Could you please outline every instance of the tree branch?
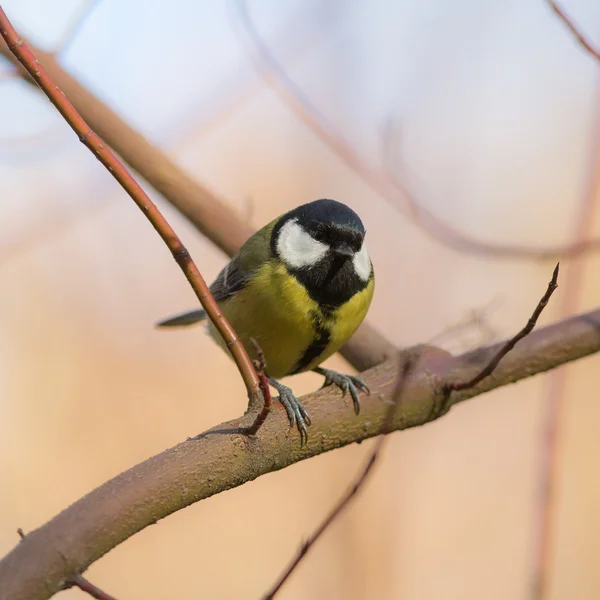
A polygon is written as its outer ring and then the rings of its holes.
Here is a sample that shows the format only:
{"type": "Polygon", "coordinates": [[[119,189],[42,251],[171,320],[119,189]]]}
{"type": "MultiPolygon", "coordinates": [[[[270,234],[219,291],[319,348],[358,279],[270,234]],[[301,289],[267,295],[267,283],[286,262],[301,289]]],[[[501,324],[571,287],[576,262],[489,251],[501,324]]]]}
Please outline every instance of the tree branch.
{"type": "MultiPolygon", "coordinates": [[[[336,390],[325,389],[301,399],[314,420],[307,446],[300,448],[295,435],[289,429],[284,411],[276,407],[254,439],[234,432],[254,422],[255,414],[249,413],[238,419],[223,424],[141,463],[111,480],[76,502],[42,527],[32,532],[0,562],[0,600],[43,600],[62,589],[69,576],[83,571],[107,552],[143,528],[193,503],[308,458],[379,434],[389,410],[398,377],[398,361],[395,357],[363,374],[372,396],[363,405],[358,419],[336,390]]],[[[461,401],[600,351],[600,309],[537,330],[521,341],[501,362],[494,373],[473,388],[452,394],[448,408],[461,401]]],[[[394,418],[392,429],[399,430],[427,423],[450,374],[453,380],[467,380],[475,376],[502,347],[501,343],[456,357],[431,346],[414,347],[410,352],[418,357],[414,371],[404,386],[401,405],[394,418]]]]}
{"type": "MultiPolygon", "coordinates": [[[[245,220],[229,207],[226,201],[191,177],[181,168],[171,161],[165,153],[158,149],[81,84],[78,80],[63,70],[52,53],[45,52],[25,39],[28,46],[56,84],[64,93],[86,122],[119,156],[169,202],[193,223],[198,230],[231,257],[254,232],[245,220]]],[[[351,339],[339,352],[358,370],[362,371],[382,362],[396,352],[396,348],[371,326],[364,322],[351,339]]],[[[0,41],[0,53],[18,67],[18,72],[23,79],[37,87],[36,83],[16,60],[4,42],[0,41]]]]}

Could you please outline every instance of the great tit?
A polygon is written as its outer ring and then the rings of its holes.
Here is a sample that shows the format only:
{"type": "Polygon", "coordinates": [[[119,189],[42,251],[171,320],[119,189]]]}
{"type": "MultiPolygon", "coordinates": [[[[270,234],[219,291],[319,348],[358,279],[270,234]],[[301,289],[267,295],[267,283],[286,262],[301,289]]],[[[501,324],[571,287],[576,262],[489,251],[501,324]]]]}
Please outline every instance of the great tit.
{"type": "MultiPolygon", "coordinates": [[[[277,379],[311,370],[325,376],[323,387],[333,384],[351,395],[356,415],[360,408],[358,390],[369,393],[367,385],[357,376],[345,375],[318,366],[336,351],[351,337],[365,317],[374,292],[374,270],[364,241],[365,229],[359,216],[345,204],[329,199],[321,199],[300,206],[275,219],[250,237],[220,273],[209,289],[252,357],[257,354],[252,337],[263,352],[269,384],[277,390],[292,427],[296,423],[302,440],[307,438],[307,426],[311,424],[308,413],[290,388],[280,383],[277,379]]],[[[158,323],[159,327],[187,326],[207,319],[204,310],[193,310],[158,323]]],[[[227,353],[228,349],[214,326],[209,321],[209,333],[227,353]]]]}

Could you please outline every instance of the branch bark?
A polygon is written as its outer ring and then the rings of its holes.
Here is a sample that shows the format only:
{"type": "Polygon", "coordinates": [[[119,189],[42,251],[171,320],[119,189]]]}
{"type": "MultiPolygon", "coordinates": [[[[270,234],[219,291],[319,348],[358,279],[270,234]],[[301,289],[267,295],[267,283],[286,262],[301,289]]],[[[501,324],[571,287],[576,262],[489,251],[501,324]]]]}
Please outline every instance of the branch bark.
{"type": "MultiPolygon", "coordinates": [[[[363,406],[358,419],[336,391],[326,389],[301,399],[314,419],[307,446],[300,448],[295,432],[289,430],[283,410],[274,410],[255,438],[248,438],[235,432],[253,421],[255,414],[248,413],[239,419],[225,423],[145,461],[111,480],[76,502],[42,527],[32,532],[0,562],[0,600],[43,600],[61,590],[69,579],[141,529],[193,503],[318,454],[378,435],[388,414],[398,375],[398,361],[395,357],[363,374],[373,393],[363,406]]],[[[600,309],[537,330],[518,343],[489,377],[473,388],[452,394],[450,405],[600,351],[600,309]]],[[[474,377],[501,347],[502,343],[457,357],[431,346],[419,346],[407,351],[417,362],[403,388],[402,402],[395,415],[392,427],[396,430],[422,425],[431,420],[432,407],[441,400],[441,391],[448,380],[464,381],[474,377]]]]}
{"type": "MultiPolygon", "coordinates": [[[[171,204],[190,220],[198,230],[231,257],[254,231],[227,203],[214,192],[201,184],[169,159],[167,155],[151,143],[59,65],[54,55],[35,46],[24,37],[21,37],[56,84],[63,92],[90,127],[132,168],[171,204]]],[[[371,326],[364,322],[349,342],[339,352],[359,371],[370,368],[396,353],[396,348],[371,326]]],[[[36,83],[16,60],[4,42],[0,39],[0,54],[12,62],[23,79],[39,90],[36,83]]]]}

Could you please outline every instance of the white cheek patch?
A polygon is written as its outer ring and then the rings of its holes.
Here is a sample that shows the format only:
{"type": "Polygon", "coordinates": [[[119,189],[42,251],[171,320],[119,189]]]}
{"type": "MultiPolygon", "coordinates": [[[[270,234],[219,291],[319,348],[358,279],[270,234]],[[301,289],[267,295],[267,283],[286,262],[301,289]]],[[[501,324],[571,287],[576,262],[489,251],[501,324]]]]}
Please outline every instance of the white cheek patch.
{"type": "Polygon", "coordinates": [[[311,266],[323,258],[329,249],[328,245],[318,241],[313,238],[298,224],[296,219],[292,219],[285,223],[279,232],[279,236],[277,242],[277,250],[280,256],[285,263],[293,268],[299,268],[311,266]]]}
{"type": "Polygon", "coordinates": [[[367,249],[365,242],[363,244],[360,251],[353,256],[353,261],[354,269],[359,278],[365,282],[368,281],[370,276],[372,267],[370,258],[367,249]]]}

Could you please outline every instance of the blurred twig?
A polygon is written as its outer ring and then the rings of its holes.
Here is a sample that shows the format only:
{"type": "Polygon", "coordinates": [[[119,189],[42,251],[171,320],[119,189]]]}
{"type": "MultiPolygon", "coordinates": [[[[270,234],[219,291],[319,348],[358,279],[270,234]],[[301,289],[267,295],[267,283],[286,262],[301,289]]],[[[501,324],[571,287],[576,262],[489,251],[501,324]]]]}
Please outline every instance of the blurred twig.
{"type": "Polygon", "coordinates": [[[272,600],[292,574],[309,551],[323,534],[343,512],[365,484],[375,464],[381,455],[387,435],[392,429],[395,413],[400,402],[406,381],[414,367],[414,358],[409,353],[401,362],[400,370],[397,381],[396,389],[393,394],[392,401],[381,430],[381,434],[377,439],[373,449],[363,468],[347,492],[343,495],[310,538],[303,543],[298,552],[270,591],[264,596],[262,600],[272,600]]]}
{"type": "Polygon", "coordinates": [[[114,154],[88,125],[15,31],[3,10],[0,7],[0,32],[8,47],[48,97],[78,136],[81,142],[88,147],[125,190],[146,216],[165,243],[185,275],[207,314],[225,341],[237,365],[246,386],[249,398],[259,397],[260,393],[259,381],[252,362],[237,335],[222,313],[218,305],[212,296],[207,285],[188,252],[175,232],[148,196],[114,154]]]}
{"type": "Polygon", "coordinates": [[[98,6],[102,0],[83,0],[72,18],[70,23],[66,28],[61,38],[55,46],[53,52],[54,54],[58,56],[64,52],[73,43],[92,13],[98,6]]]}
{"type": "MultiPolygon", "coordinates": [[[[478,343],[473,345],[480,346],[488,344],[497,339],[497,334],[489,322],[489,314],[493,305],[497,303],[498,297],[494,298],[485,306],[470,309],[458,320],[427,340],[430,345],[434,344],[441,345],[448,349],[448,343],[444,343],[444,340],[458,339],[460,332],[465,332],[473,328],[477,331],[479,335],[478,343]]],[[[466,347],[463,351],[467,351],[466,347]]]]}
{"type": "MultiPolygon", "coordinates": [[[[436,241],[457,251],[492,258],[517,259],[554,260],[572,258],[585,252],[600,249],[600,240],[584,241],[569,245],[541,248],[504,244],[494,244],[470,236],[445,222],[424,206],[397,178],[386,163],[381,169],[370,165],[326,119],[299,86],[290,78],[285,69],[277,60],[268,46],[258,33],[248,13],[246,0],[229,0],[234,3],[246,38],[249,42],[250,55],[259,73],[297,117],[347,165],[352,169],[374,190],[395,207],[403,201],[412,222],[436,241]]],[[[386,127],[382,135],[384,150],[389,144],[390,129],[386,127]]]]}
{"type": "Polygon", "coordinates": [[[554,0],[547,0],[548,4],[555,14],[560,18],[583,48],[596,59],[600,61],[600,51],[595,48],[579,30],[578,28],[570,18],[558,5],[554,0]]]}
{"type": "MultiPolygon", "coordinates": [[[[569,372],[567,368],[551,374],[546,383],[545,401],[543,407],[539,465],[537,472],[537,498],[533,537],[534,553],[530,592],[531,600],[543,600],[548,597],[553,562],[556,544],[556,519],[557,515],[556,496],[560,471],[561,445],[561,426],[563,422],[565,397],[569,372]]],[[[591,128],[591,146],[584,187],[572,238],[578,240],[585,238],[595,224],[600,201],[600,78],[596,86],[596,94],[594,122],[591,128]]],[[[558,315],[564,319],[577,311],[582,294],[586,263],[581,258],[572,263],[566,273],[565,290],[558,308],[558,315]]]]}

